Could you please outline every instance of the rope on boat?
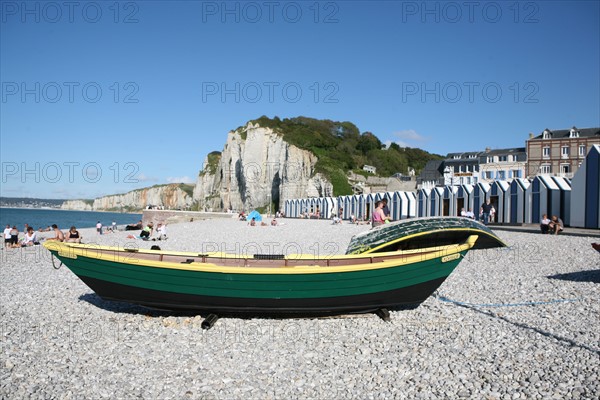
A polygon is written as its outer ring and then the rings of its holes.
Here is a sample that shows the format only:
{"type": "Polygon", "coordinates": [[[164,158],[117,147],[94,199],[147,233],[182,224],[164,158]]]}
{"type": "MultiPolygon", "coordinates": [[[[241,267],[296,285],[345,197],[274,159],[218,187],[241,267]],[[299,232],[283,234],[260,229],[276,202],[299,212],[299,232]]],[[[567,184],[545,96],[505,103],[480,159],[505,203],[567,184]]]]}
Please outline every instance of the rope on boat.
{"type": "Polygon", "coordinates": [[[63,264],[61,261],[60,264],[58,267],[56,267],[54,259],[55,258],[52,254],[51,257],[51,259],[53,267],[53,268],[57,270],[61,268],[63,264]]]}
{"type": "Polygon", "coordinates": [[[543,305],[564,303],[571,302],[577,302],[582,299],[559,299],[544,301],[523,302],[519,303],[493,303],[477,304],[453,300],[449,298],[444,296],[436,295],[435,297],[440,301],[454,304],[462,306],[477,307],[517,307],[526,306],[543,305]]]}

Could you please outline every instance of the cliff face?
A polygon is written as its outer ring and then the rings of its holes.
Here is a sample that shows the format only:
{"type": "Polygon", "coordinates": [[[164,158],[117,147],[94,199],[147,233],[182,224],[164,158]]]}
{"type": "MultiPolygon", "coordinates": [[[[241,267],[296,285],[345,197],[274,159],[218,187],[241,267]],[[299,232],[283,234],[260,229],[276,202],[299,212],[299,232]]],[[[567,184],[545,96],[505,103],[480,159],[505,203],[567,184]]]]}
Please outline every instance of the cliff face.
{"type": "Polygon", "coordinates": [[[66,210],[87,211],[91,211],[93,210],[92,205],[90,202],[83,200],[67,200],[62,203],[62,204],[60,208],[66,210]]]}
{"type": "Polygon", "coordinates": [[[320,174],[313,172],[318,158],[309,151],[303,150],[284,141],[282,137],[269,128],[265,128],[249,123],[244,129],[229,132],[226,143],[220,157],[207,158],[197,181],[193,197],[201,209],[219,211],[229,208],[236,210],[249,210],[259,207],[267,206],[270,202],[281,205],[288,199],[333,195],[333,185],[320,174]]]}
{"type": "Polygon", "coordinates": [[[177,184],[170,184],[134,190],[124,194],[113,195],[101,197],[94,200],[92,205],[84,201],[79,200],[65,201],[61,208],[70,210],[127,211],[140,210],[145,208],[149,205],[157,206],[161,206],[167,209],[184,209],[190,207],[193,201],[191,196],[177,184]]]}

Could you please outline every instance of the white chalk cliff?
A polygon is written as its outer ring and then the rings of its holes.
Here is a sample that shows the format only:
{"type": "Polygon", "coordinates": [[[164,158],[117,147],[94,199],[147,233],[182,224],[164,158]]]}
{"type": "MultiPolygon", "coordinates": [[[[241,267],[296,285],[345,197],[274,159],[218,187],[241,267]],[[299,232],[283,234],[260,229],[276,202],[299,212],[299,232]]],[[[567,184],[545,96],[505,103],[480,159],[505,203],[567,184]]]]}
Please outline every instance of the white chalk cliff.
{"type": "Polygon", "coordinates": [[[269,202],[281,208],[287,199],[326,196],[333,196],[333,185],[321,174],[314,171],[318,159],[312,152],[301,149],[284,141],[283,137],[269,128],[261,127],[257,124],[248,123],[245,127],[229,132],[225,146],[220,156],[206,157],[195,187],[193,197],[198,204],[200,210],[222,211],[228,208],[248,211],[258,207],[268,206],[269,202]]]}
{"type": "Polygon", "coordinates": [[[168,184],[133,190],[123,194],[111,195],[98,198],[92,202],[83,200],[73,200],[65,201],[61,208],[71,210],[116,211],[128,211],[145,209],[148,205],[164,207],[166,209],[185,209],[190,207],[193,201],[191,194],[182,189],[181,184],[168,184]]]}

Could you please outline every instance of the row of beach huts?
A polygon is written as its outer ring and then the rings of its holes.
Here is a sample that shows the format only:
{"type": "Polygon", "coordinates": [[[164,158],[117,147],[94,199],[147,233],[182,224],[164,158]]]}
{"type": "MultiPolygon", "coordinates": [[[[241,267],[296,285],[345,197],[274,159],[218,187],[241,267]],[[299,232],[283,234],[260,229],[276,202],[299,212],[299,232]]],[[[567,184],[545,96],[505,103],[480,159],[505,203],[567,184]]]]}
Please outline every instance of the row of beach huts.
{"type": "Polygon", "coordinates": [[[502,224],[524,224],[539,223],[543,214],[560,216],[566,226],[596,229],[600,229],[600,146],[593,146],[586,159],[572,179],[556,176],[541,175],[531,179],[518,178],[508,181],[500,180],[487,183],[468,184],[421,189],[416,192],[401,191],[332,197],[325,197],[287,200],[284,204],[285,217],[297,218],[317,215],[321,218],[330,219],[339,214],[342,219],[348,220],[353,217],[359,220],[369,220],[376,202],[386,197],[392,220],[399,220],[417,217],[440,216],[460,216],[463,208],[467,211],[472,210],[477,217],[482,203],[489,199],[496,210],[493,223],[502,224]]]}

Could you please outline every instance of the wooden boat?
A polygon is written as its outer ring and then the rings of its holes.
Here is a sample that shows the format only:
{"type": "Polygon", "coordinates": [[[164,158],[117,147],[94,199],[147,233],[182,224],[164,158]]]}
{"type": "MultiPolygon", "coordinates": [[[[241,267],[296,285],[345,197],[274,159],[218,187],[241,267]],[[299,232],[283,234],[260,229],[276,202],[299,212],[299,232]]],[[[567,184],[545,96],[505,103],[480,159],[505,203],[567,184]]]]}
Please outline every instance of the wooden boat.
{"type": "Polygon", "coordinates": [[[466,240],[471,234],[479,237],[473,249],[483,249],[501,247],[506,247],[505,243],[499,238],[485,225],[470,218],[458,217],[427,217],[409,219],[385,224],[360,234],[354,236],[349,244],[346,254],[367,254],[375,252],[416,249],[433,246],[441,246],[460,243],[466,240]]]}
{"type": "Polygon", "coordinates": [[[103,299],[128,302],[148,307],[167,310],[181,310],[222,315],[329,315],[378,311],[386,313],[388,308],[415,307],[429,297],[451,273],[469,250],[476,246],[478,235],[470,235],[460,243],[405,250],[383,251],[370,249],[368,253],[331,256],[318,258],[313,255],[255,255],[247,257],[222,253],[210,253],[204,254],[155,250],[129,249],[54,242],[43,243],[45,247],[103,299]]]}

